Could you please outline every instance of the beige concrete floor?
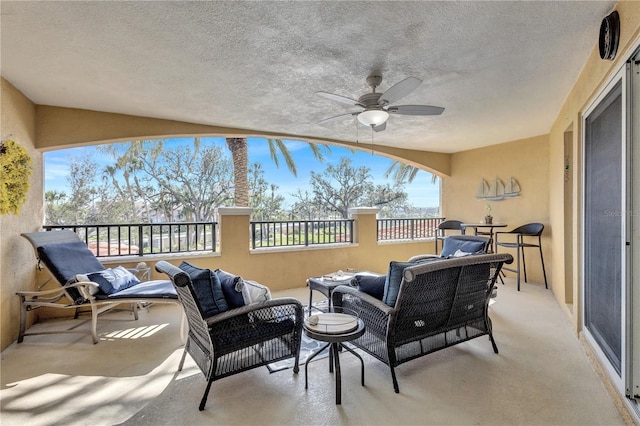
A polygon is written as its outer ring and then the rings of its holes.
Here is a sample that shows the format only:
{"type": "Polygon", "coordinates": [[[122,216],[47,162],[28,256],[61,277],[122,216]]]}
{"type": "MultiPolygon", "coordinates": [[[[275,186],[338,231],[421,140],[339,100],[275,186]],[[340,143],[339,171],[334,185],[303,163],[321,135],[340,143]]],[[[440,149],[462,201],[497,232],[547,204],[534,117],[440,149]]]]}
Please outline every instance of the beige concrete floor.
{"type": "MultiPolygon", "coordinates": [[[[538,284],[524,284],[519,294],[512,279],[505,286],[499,285],[497,298],[491,309],[495,337],[500,353],[494,355],[488,338],[482,337],[404,364],[397,369],[401,394],[394,394],[388,367],[365,355],[366,387],[360,387],[358,360],[348,353],[341,355],[342,373],[342,405],[335,406],[333,375],[328,372],[327,358],[309,365],[309,390],[304,389],[304,369],[296,376],[290,369],[271,374],[264,367],[214,382],[205,411],[199,412],[197,407],[205,386],[203,376],[189,357],[182,372],[176,372],[182,350],[179,337],[180,310],[175,306],[154,306],[136,322],[124,312],[107,314],[99,324],[100,343],[93,346],[89,337],[80,335],[47,335],[27,337],[21,345],[14,344],[1,354],[1,425],[32,425],[75,424],[98,425],[198,425],[202,424],[277,425],[339,425],[621,425],[625,422],[588,360],[581,344],[572,332],[568,321],[549,290],[538,284]]],[[[273,294],[297,296],[304,302],[308,299],[308,289],[300,288],[273,294]]],[[[33,327],[52,327],[52,320],[33,327]]]]}

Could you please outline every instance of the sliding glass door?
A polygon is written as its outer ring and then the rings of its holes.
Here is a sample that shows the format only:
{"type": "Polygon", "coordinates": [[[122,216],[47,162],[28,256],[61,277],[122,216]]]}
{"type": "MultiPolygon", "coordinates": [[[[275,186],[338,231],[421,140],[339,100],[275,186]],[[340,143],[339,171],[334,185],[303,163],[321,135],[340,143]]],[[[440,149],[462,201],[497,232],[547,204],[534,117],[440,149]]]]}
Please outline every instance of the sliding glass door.
{"type": "Polygon", "coordinates": [[[584,123],[584,313],[584,325],[591,337],[602,351],[619,376],[622,371],[622,341],[623,279],[622,262],[624,246],[622,237],[624,217],[623,194],[623,145],[624,141],[623,98],[622,94],[623,82],[621,78],[600,99],[585,118],[584,123]]]}
{"type": "Polygon", "coordinates": [[[620,392],[628,397],[629,405],[640,415],[640,322],[640,171],[640,107],[640,51],[639,49],[610,82],[584,113],[582,125],[583,134],[582,217],[583,221],[582,244],[582,290],[583,299],[582,322],[584,334],[609,376],[620,392]]]}

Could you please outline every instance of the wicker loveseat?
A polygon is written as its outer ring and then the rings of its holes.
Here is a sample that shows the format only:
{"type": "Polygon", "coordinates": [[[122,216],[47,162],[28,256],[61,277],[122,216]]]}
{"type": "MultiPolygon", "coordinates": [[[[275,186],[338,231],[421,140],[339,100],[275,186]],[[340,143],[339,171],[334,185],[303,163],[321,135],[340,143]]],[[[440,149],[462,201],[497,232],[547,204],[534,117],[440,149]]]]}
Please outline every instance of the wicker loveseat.
{"type": "Polygon", "coordinates": [[[366,331],[363,336],[350,342],[389,366],[395,392],[400,392],[394,368],[403,363],[441,349],[484,335],[488,335],[495,353],[499,351],[492,335],[492,325],[488,313],[489,302],[496,279],[503,264],[513,262],[510,254],[484,254],[449,259],[440,259],[419,263],[409,263],[391,262],[385,285],[401,276],[397,296],[390,307],[388,297],[390,292],[385,288],[385,298],[381,300],[353,286],[339,286],[332,293],[334,306],[341,306],[356,313],[365,323],[366,331]],[[404,269],[399,273],[399,267],[404,269]]]}

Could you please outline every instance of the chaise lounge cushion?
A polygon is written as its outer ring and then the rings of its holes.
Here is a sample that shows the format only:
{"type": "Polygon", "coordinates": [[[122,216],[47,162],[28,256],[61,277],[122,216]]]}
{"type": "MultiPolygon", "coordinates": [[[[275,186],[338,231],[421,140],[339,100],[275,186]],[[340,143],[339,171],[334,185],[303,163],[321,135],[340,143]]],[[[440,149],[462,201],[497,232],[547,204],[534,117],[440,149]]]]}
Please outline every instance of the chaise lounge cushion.
{"type": "MultiPolygon", "coordinates": [[[[177,295],[175,288],[170,280],[152,280],[150,281],[146,281],[108,296],[107,299],[114,299],[123,298],[121,299],[142,297],[146,299],[176,299],[177,295]]],[[[96,295],[99,300],[105,297],[105,296],[96,295]]]]}
{"type": "Polygon", "coordinates": [[[79,240],[74,242],[46,244],[37,248],[38,255],[47,265],[51,265],[49,269],[56,279],[61,283],[65,283],[72,279],[77,274],[84,274],[106,269],[92,253],[84,242],[79,240]]]}
{"type": "MultiPolygon", "coordinates": [[[[80,240],[71,242],[47,244],[37,247],[38,257],[45,263],[52,274],[59,283],[68,283],[75,278],[75,274],[85,274],[105,269],[104,265],[98,260],[83,241],[80,240]]],[[[83,303],[84,299],[78,290],[70,287],[67,291],[76,304],[83,303]]]]}
{"type": "Polygon", "coordinates": [[[389,267],[386,277],[382,301],[389,306],[395,306],[403,276],[403,272],[405,268],[417,265],[413,262],[403,262],[391,261],[389,267]]]}
{"type": "Polygon", "coordinates": [[[221,284],[217,274],[209,269],[201,268],[184,261],[178,267],[188,274],[191,280],[198,301],[202,310],[203,317],[206,318],[228,310],[229,309],[223,294],[221,284]]]}

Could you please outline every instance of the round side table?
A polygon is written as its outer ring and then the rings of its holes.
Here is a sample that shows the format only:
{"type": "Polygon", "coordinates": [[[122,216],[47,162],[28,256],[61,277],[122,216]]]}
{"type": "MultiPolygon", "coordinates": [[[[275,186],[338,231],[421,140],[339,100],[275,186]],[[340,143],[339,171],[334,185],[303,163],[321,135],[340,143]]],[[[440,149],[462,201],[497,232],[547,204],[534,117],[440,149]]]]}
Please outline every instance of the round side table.
{"type": "Polygon", "coordinates": [[[306,335],[311,338],[319,341],[328,342],[322,348],[312,354],[307,360],[305,364],[305,389],[308,389],[308,366],[311,360],[328,347],[329,347],[329,371],[332,372],[335,364],[336,380],[336,405],[341,404],[341,371],[339,359],[339,354],[342,347],[357,357],[361,363],[361,385],[365,386],[364,377],[364,362],[360,355],[348,346],[342,343],[350,341],[362,336],[365,331],[365,327],[364,323],[361,319],[353,317],[354,321],[357,321],[357,327],[349,331],[342,333],[331,333],[319,331],[317,328],[311,328],[307,320],[305,320],[303,328],[306,335]]]}

